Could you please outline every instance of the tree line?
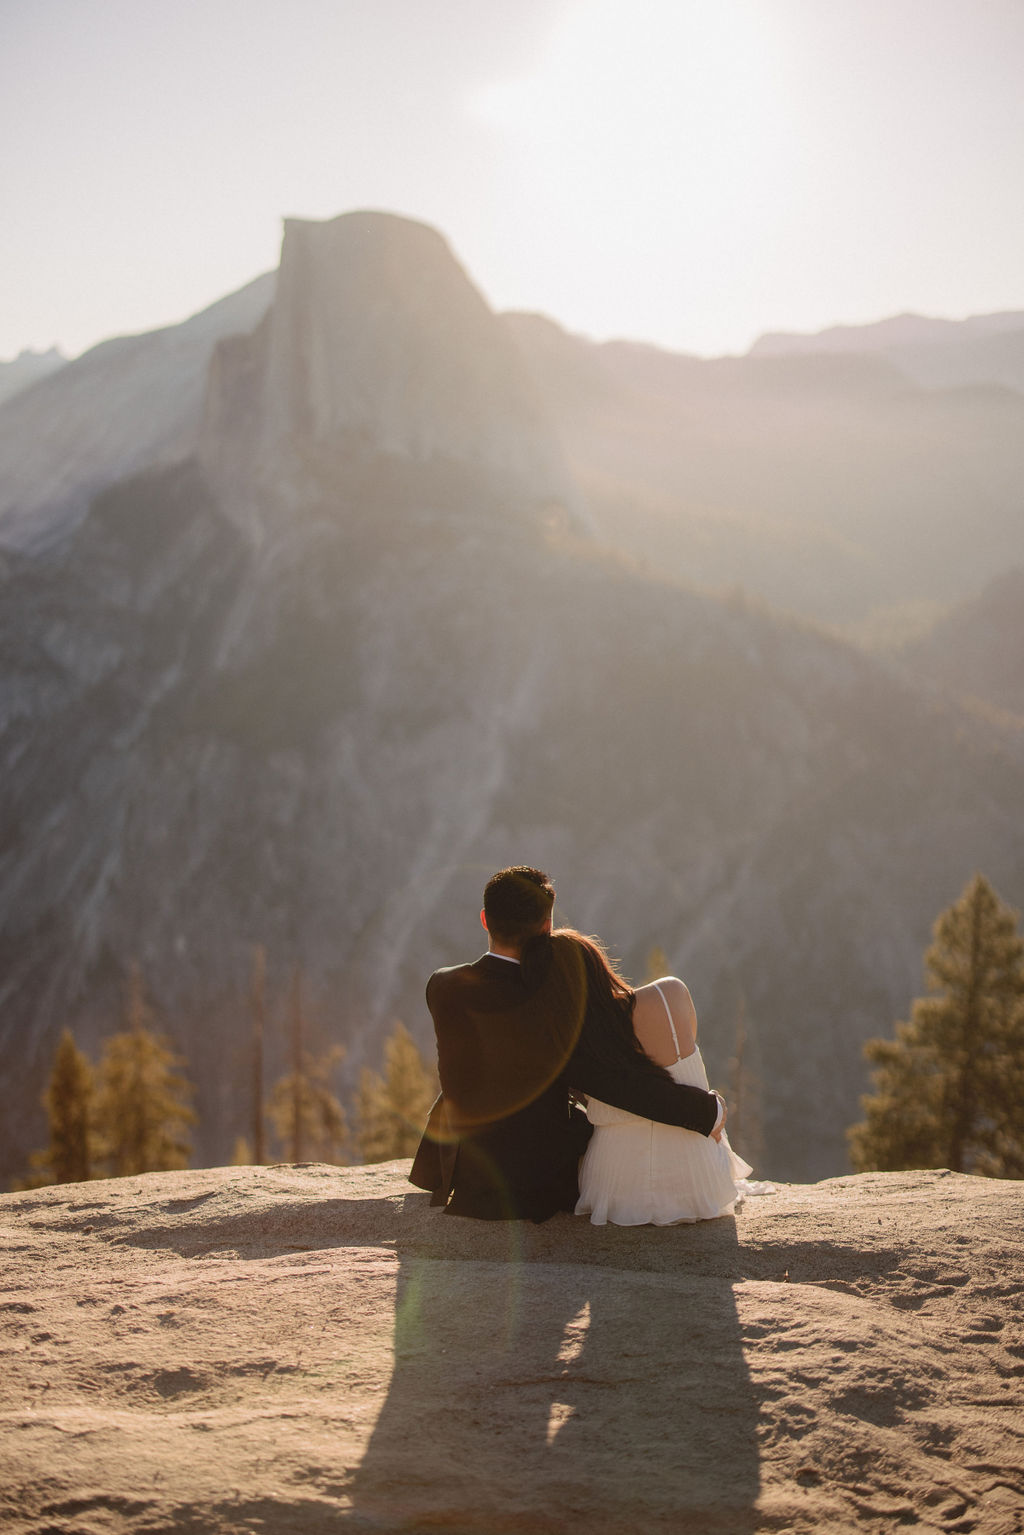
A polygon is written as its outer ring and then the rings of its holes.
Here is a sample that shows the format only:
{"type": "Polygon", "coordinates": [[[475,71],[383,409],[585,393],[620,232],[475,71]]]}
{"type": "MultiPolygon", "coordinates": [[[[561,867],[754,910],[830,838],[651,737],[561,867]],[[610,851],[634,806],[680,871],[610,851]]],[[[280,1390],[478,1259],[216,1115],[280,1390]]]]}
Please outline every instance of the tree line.
{"type": "MultiPolygon", "coordinates": [[[[106,1039],[96,1065],[77,1046],[70,1028],[62,1031],[43,1101],[49,1128],[48,1145],[30,1155],[29,1187],[186,1168],[191,1157],[191,1128],[198,1122],[184,1060],[175,1053],[147,1001],[140,971],[135,966],[129,975],[122,1029],[106,1039]]],[[[272,1155],[281,1161],[378,1162],[413,1155],[437,1089],[436,1073],[428,1067],[407,1029],[399,1021],[384,1046],[383,1072],[362,1068],[351,1118],[330,1085],[345,1051],[339,1045],[317,1054],[309,1048],[300,970],[293,972],[287,1019],[289,1066],[265,1096],[263,1088],[263,1053],[266,1016],[264,956],[256,950],[250,999],[252,1008],[252,1109],[248,1134],[237,1138],[232,1159],[236,1164],[265,1163],[272,1155]]]]}

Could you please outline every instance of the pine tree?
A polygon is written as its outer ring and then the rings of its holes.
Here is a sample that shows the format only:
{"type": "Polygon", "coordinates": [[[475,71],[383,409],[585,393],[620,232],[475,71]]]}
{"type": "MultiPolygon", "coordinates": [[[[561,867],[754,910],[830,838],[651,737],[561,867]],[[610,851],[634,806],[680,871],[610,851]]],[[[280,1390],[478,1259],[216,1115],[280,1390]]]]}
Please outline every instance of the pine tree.
{"type": "Polygon", "coordinates": [[[312,1161],[340,1164],[345,1163],[348,1138],[347,1121],[343,1107],[330,1087],[330,1076],[345,1052],[337,1046],[319,1057],[303,1050],[298,1064],[276,1083],[267,1106],[267,1112],[281,1148],[283,1159],[293,1162],[312,1161]]]}
{"type": "Polygon", "coordinates": [[[360,1154],[365,1164],[413,1156],[423,1131],[429,1109],[438,1091],[436,1074],[429,1070],[407,1029],[399,1021],[385,1046],[385,1077],[365,1067],[361,1075],[358,1097],[358,1139],[360,1154]]]}
{"type": "Polygon", "coordinates": [[[51,1183],[60,1184],[87,1181],[93,1176],[96,1150],[93,1118],[95,1093],[92,1069],[86,1057],[76,1046],[71,1031],[65,1028],[61,1036],[43,1103],[48,1115],[50,1139],[46,1149],[32,1154],[31,1163],[35,1171],[30,1181],[33,1186],[51,1183]]]}
{"type": "Polygon", "coordinates": [[[180,1069],[184,1063],[174,1054],[165,1038],[151,1026],[153,1021],[137,967],[132,970],[129,983],[125,1030],[107,1039],[99,1069],[97,1116],[103,1158],[112,1177],[188,1167],[191,1149],[187,1128],[197,1119],[188,1102],[192,1089],[180,1069]]]}
{"type": "Polygon", "coordinates": [[[321,1056],[314,1056],[305,1047],[306,1020],[301,969],[297,967],[293,973],[289,1022],[290,1071],[276,1082],[267,1106],[267,1111],[285,1159],[292,1162],[314,1161],[343,1164],[347,1159],[348,1128],[344,1109],[330,1087],[331,1074],[345,1052],[337,1045],[321,1056]]]}
{"type": "Polygon", "coordinates": [[[953,1170],[1008,1177],[1024,1177],[1024,1123],[1020,1112],[1024,1094],[1024,943],[1017,931],[1018,914],[1002,902],[983,875],[976,874],[958,900],[938,917],[925,961],[930,996],[914,1000],[909,1021],[896,1023],[895,1040],[872,1039],[865,1047],[865,1056],[874,1066],[875,1093],[861,1100],[867,1118],[849,1131],[852,1162],[858,1171],[944,1166],[953,1170]]]}

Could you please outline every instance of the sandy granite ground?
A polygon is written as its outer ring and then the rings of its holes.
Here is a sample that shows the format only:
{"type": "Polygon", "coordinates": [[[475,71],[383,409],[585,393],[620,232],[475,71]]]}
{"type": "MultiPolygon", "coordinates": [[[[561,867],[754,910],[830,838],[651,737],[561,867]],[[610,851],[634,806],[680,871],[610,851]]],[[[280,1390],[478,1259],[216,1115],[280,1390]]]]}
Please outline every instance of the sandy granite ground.
{"type": "Polygon", "coordinates": [[[7,1535],[131,1532],[451,1532],[455,1535],[559,1535],[563,1532],[941,1531],[1001,1535],[1024,1531],[1024,1184],[929,1172],[844,1177],[748,1201],[733,1218],[671,1229],[598,1229],[566,1215],[539,1227],[469,1222],[431,1211],[396,1163],[352,1170],[309,1165],[160,1174],[0,1196],[0,1529],[7,1535]]]}

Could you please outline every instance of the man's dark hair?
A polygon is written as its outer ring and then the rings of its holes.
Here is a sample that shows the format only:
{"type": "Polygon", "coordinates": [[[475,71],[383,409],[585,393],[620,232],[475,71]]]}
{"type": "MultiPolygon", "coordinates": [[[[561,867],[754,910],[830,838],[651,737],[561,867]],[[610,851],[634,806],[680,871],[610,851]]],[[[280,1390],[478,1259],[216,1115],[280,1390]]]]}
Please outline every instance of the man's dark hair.
{"type": "Polygon", "coordinates": [[[484,910],[489,933],[500,942],[520,943],[541,929],[551,914],[555,897],[554,885],[544,872],[528,866],[514,866],[498,871],[487,883],[484,893],[484,910]]]}

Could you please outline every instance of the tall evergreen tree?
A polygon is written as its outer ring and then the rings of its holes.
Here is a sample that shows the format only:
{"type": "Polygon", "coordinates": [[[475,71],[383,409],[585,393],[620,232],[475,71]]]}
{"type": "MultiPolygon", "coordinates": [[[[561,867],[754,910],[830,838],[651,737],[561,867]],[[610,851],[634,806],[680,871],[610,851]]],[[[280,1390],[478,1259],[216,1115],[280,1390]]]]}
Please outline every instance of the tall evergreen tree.
{"type": "Polygon", "coordinates": [[[348,1129],[344,1109],[330,1086],[331,1075],[345,1052],[338,1045],[318,1057],[304,1047],[307,1028],[301,968],[296,967],[293,974],[288,1025],[290,1069],[275,1085],[267,1106],[267,1111],[285,1159],[292,1162],[315,1161],[343,1164],[347,1159],[348,1129]]]}
{"type": "Polygon", "coordinates": [[[426,1065],[412,1037],[399,1021],[385,1046],[385,1073],[383,1077],[368,1068],[362,1071],[358,1095],[358,1139],[360,1155],[365,1163],[381,1162],[413,1155],[424,1127],[429,1109],[438,1091],[436,1075],[426,1065]]]}
{"type": "Polygon", "coordinates": [[[341,1164],[346,1161],[348,1130],[344,1109],[330,1086],[331,1073],[344,1054],[337,1046],[319,1057],[304,1050],[291,1070],[276,1083],[267,1106],[267,1112],[285,1160],[293,1162],[312,1161],[341,1164]]]}
{"type": "Polygon", "coordinates": [[[862,1099],[866,1120],[849,1130],[851,1157],[857,1171],[940,1166],[993,1176],[1024,1177],[1024,944],[1017,930],[1018,913],[1002,902],[984,876],[976,874],[957,901],[939,916],[924,962],[930,995],[914,1001],[909,1021],[897,1023],[894,1040],[875,1039],[865,1045],[865,1056],[874,1066],[875,1093],[862,1099]]]}
{"type": "Polygon", "coordinates": [[[49,1121],[49,1143],[46,1149],[32,1154],[33,1184],[53,1183],[60,1184],[87,1181],[93,1176],[95,1163],[94,1086],[93,1072],[88,1059],[76,1046],[70,1030],[64,1028],[58,1045],[48,1086],[43,1098],[49,1121]]]}
{"type": "Polygon", "coordinates": [[[191,1087],[181,1071],[182,1061],[174,1054],[165,1038],[152,1026],[153,1016],[146,1002],[141,977],[136,966],[130,974],[124,1031],[107,1039],[98,1071],[97,1118],[104,1160],[111,1175],[116,1176],[188,1167],[191,1150],[188,1127],[196,1121],[190,1105],[191,1087]]]}

